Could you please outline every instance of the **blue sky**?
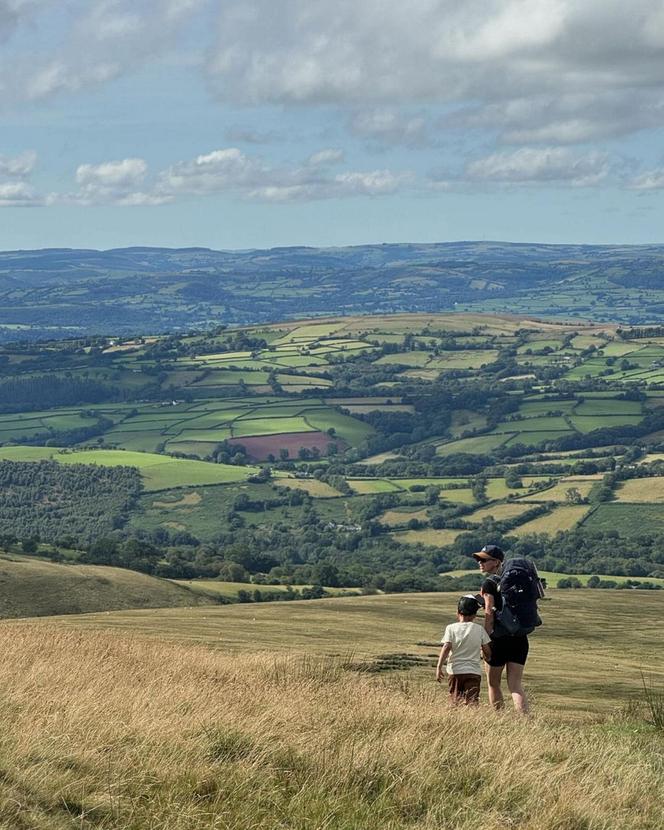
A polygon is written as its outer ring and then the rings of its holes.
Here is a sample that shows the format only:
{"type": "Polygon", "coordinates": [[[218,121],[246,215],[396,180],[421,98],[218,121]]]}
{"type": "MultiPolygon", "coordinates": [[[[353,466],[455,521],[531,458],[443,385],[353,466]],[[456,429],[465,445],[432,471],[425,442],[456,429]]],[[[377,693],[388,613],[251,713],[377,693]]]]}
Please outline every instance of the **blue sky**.
{"type": "Polygon", "coordinates": [[[663,241],[664,142],[664,1],[655,0],[408,0],[85,0],[0,0],[0,248],[111,247],[130,245],[204,246],[227,248],[478,239],[526,241],[634,243],[663,241]]]}

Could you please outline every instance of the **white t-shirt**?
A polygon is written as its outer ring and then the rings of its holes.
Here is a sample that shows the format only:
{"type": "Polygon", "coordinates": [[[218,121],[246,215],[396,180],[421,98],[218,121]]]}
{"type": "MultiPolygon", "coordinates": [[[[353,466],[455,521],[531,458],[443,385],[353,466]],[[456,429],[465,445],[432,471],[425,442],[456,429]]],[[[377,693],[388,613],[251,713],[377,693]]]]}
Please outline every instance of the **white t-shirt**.
{"type": "Polygon", "coordinates": [[[441,643],[450,643],[452,647],[451,655],[447,664],[447,674],[482,674],[480,654],[481,645],[490,643],[490,638],[483,626],[473,622],[457,622],[446,627],[441,643]]]}

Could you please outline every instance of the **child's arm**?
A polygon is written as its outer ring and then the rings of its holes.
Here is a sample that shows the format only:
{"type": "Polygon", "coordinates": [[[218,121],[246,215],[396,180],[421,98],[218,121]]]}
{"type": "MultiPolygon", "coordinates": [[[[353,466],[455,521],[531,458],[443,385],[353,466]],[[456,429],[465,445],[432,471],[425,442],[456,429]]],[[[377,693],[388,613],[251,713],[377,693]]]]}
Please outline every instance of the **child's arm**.
{"type": "Polygon", "coordinates": [[[448,642],[443,644],[440,653],[436,670],[436,681],[441,683],[444,676],[444,672],[443,667],[447,660],[452,649],[451,643],[448,642]]]}
{"type": "Polygon", "coordinates": [[[489,662],[491,655],[491,644],[482,644],[481,647],[482,654],[486,662],[489,662]]]}

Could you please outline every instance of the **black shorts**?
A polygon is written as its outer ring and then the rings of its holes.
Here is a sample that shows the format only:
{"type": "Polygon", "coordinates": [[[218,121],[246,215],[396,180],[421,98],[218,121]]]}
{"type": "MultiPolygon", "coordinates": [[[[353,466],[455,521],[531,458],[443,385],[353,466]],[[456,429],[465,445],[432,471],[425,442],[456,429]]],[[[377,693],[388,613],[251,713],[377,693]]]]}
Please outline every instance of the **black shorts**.
{"type": "Polygon", "coordinates": [[[527,659],[529,648],[528,636],[505,636],[491,641],[491,658],[488,664],[493,667],[501,667],[510,662],[525,665],[527,659]]]}

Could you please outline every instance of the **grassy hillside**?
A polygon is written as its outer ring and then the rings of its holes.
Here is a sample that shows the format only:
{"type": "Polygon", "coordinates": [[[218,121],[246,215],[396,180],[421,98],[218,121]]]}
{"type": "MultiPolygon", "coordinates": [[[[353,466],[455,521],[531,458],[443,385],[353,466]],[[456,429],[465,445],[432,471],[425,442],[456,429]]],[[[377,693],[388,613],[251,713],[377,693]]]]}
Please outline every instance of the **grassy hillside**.
{"type": "MultiPolygon", "coordinates": [[[[389,655],[414,655],[428,665],[436,658],[436,645],[446,624],[454,620],[457,594],[411,594],[316,600],[307,602],[236,605],[216,608],[118,612],[112,614],[65,617],[57,624],[68,629],[146,635],[152,638],[204,643],[223,650],[241,653],[268,652],[301,652],[321,657],[350,656],[369,665],[389,655]]],[[[573,591],[553,590],[542,606],[543,626],[532,636],[532,653],[528,666],[529,686],[537,701],[537,709],[585,712],[610,711],[618,701],[628,702],[634,696],[640,670],[656,672],[664,679],[661,661],[656,661],[660,633],[655,622],[664,614],[664,592],[628,591],[612,592],[582,589],[573,591]]],[[[428,669],[414,668],[414,675],[426,677],[428,669]]]]}
{"type": "Polygon", "coordinates": [[[0,555],[0,618],[32,617],[63,614],[93,613],[135,608],[182,607],[210,604],[210,598],[164,580],[131,571],[112,567],[56,564],[29,558],[0,555]]]}
{"type": "MultiPolygon", "coordinates": [[[[476,711],[448,710],[445,689],[433,682],[433,657],[414,669],[378,674],[354,669],[347,659],[324,656],[327,650],[345,654],[352,639],[395,652],[416,638],[436,636],[451,610],[430,597],[419,597],[412,608],[393,598],[351,600],[335,601],[305,605],[316,634],[305,644],[303,628],[289,649],[290,632],[275,628],[272,608],[220,610],[209,645],[218,646],[224,617],[242,621],[244,651],[234,654],[189,642],[198,635],[170,613],[163,612],[163,632],[181,643],[117,630],[100,631],[52,620],[4,623],[3,648],[0,652],[0,724],[5,770],[0,779],[0,826],[20,830],[231,830],[311,830],[461,830],[479,824],[486,830],[659,830],[664,806],[661,778],[661,740],[634,682],[642,647],[655,654],[654,644],[637,639],[637,652],[628,654],[614,644],[618,625],[590,625],[581,605],[560,607],[564,614],[546,616],[551,633],[534,643],[530,685],[536,691],[534,716],[520,721],[509,711],[499,718],[484,705],[476,711]],[[576,694],[579,664],[575,649],[586,657],[581,671],[589,692],[587,716],[566,709],[566,696],[576,694]],[[621,694],[629,677],[629,709],[614,695],[613,677],[621,694]],[[548,672],[549,692],[543,688],[542,671],[548,672]],[[487,751],[487,735],[496,750],[487,751]]],[[[655,620],[662,610],[625,595],[619,614],[625,625],[644,614],[655,620]]]]}

